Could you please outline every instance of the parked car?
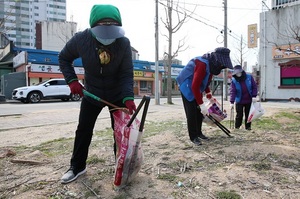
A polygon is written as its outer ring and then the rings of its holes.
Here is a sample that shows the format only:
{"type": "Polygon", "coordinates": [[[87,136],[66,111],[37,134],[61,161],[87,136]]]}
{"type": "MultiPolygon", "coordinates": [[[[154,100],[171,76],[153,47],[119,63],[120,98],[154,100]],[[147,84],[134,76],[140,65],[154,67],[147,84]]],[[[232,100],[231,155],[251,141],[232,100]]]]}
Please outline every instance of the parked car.
{"type": "Polygon", "coordinates": [[[77,94],[71,94],[70,88],[69,87],[64,79],[51,79],[46,81],[45,81],[33,86],[20,87],[13,90],[12,95],[12,99],[22,101],[20,102],[27,103],[37,103],[44,99],[60,99],[63,101],[69,101],[70,99],[73,101],[79,101],[81,97],[77,94]]]}

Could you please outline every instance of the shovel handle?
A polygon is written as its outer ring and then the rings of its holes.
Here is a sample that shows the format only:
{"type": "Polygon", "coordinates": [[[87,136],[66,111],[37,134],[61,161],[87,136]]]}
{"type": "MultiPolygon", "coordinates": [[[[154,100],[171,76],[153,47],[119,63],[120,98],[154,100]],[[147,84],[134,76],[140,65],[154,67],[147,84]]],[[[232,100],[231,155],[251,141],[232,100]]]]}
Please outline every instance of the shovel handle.
{"type": "Polygon", "coordinates": [[[89,97],[97,101],[105,103],[105,104],[110,106],[116,109],[120,109],[126,113],[128,114],[129,112],[126,108],[120,107],[113,104],[105,100],[104,100],[97,96],[91,93],[84,89],[83,88],[83,93],[84,95],[89,97]]]}

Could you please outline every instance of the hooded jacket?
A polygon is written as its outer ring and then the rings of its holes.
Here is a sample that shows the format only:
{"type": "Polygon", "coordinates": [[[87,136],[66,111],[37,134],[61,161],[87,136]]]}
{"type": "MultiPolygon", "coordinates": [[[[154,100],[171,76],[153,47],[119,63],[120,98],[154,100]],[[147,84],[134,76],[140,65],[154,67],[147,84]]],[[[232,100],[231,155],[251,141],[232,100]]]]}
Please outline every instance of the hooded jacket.
{"type": "Polygon", "coordinates": [[[230,88],[230,102],[233,103],[235,102],[239,104],[247,104],[252,102],[252,98],[257,96],[257,86],[252,76],[243,71],[241,77],[237,77],[235,74],[232,78],[232,80],[230,88]]]}
{"type": "Polygon", "coordinates": [[[130,96],[132,99],[134,95],[133,90],[133,67],[131,46],[128,38],[124,37],[119,38],[114,42],[111,45],[105,46],[98,42],[92,35],[90,28],[83,31],[76,33],[67,43],[59,54],[59,61],[60,69],[68,83],[77,78],[72,64],[75,59],[81,58],[82,60],[84,71],[85,86],[86,90],[103,99],[112,103],[130,96]],[[101,64],[99,57],[99,53],[101,49],[110,53],[111,57],[109,64],[101,64]]]}

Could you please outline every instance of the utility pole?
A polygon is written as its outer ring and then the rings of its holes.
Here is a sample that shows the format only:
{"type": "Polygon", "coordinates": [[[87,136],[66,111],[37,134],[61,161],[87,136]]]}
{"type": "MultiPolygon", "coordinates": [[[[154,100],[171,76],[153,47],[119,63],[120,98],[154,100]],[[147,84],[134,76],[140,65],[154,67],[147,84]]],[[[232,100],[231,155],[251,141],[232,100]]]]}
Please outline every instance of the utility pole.
{"type": "MultiPolygon", "coordinates": [[[[225,92],[224,100],[227,101],[228,99],[228,72],[226,67],[224,70],[223,68],[223,84],[224,94],[225,92]]],[[[227,47],[227,0],[224,0],[224,47],[227,47]]]]}
{"type": "Polygon", "coordinates": [[[160,88],[159,81],[159,71],[158,56],[159,52],[158,45],[158,0],[156,0],[155,3],[156,16],[155,17],[155,104],[158,105],[160,104],[160,99],[159,92],[160,88]]]}

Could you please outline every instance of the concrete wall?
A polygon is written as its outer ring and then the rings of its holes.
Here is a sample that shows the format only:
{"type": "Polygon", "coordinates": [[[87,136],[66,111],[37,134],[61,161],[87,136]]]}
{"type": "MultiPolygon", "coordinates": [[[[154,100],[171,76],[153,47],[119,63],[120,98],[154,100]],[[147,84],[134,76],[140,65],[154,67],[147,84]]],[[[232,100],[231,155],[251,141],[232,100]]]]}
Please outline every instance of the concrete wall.
{"type": "Polygon", "coordinates": [[[77,26],[77,24],[73,22],[51,22],[43,21],[45,22],[41,22],[41,30],[37,30],[37,31],[41,31],[40,33],[36,32],[37,36],[39,33],[41,36],[41,47],[42,50],[61,51],[64,46],[71,38],[76,32],[77,26]]]}
{"type": "Polygon", "coordinates": [[[300,46],[300,42],[291,37],[296,36],[291,32],[297,28],[299,32],[300,16],[300,5],[295,5],[293,6],[288,6],[281,8],[267,11],[260,14],[260,43],[259,47],[260,51],[259,61],[260,79],[260,96],[262,100],[288,100],[292,98],[300,97],[300,88],[280,88],[281,84],[280,83],[281,77],[279,64],[286,63],[292,60],[300,60],[300,54],[299,57],[295,56],[291,58],[274,59],[273,55],[274,49],[278,46],[293,44],[300,46]]]}

